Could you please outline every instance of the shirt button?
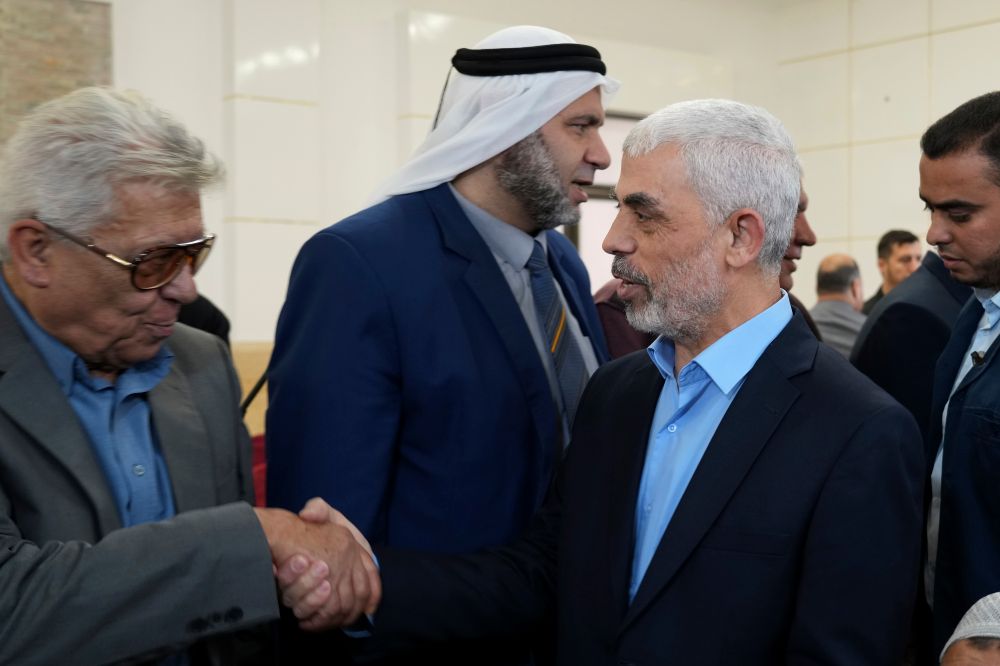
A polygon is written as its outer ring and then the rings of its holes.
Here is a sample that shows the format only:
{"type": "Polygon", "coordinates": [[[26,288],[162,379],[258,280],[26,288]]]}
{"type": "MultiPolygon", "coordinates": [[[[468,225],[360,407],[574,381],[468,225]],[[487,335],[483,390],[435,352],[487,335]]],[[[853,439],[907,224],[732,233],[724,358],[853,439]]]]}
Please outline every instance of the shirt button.
{"type": "Polygon", "coordinates": [[[668,432],[672,432],[670,433],[676,432],[677,428],[677,424],[669,424],[667,428],[668,432]]]}
{"type": "Polygon", "coordinates": [[[653,508],[652,504],[647,504],[645,507],[645,511],[646,513],[650,513],[651,512],[653,508]]]}
{"type": "Polygon", "coordinates": [[[132,470],[135,475],[140,477],[144,475],[146,471],[144,466],[140,464],[137,464],[133,466],[132,470]]]}

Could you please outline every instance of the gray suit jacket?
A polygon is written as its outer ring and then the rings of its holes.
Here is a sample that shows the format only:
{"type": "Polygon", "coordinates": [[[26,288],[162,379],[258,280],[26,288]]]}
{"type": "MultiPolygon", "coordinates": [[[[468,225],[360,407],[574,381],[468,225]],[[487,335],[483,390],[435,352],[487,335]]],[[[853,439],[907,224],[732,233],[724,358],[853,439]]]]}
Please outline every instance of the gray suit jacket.
{"type": "MultiPolygon", "coordinates": [[[[4,303],[0,299],[0,619],[0,664],[101,664],[182,647],[218,633],[248,627],[277,617],[277,603],[267,543],[247,500],[252,500],[249,440],[238,413],[239,388],[224,345],[210,335],[178,324],[169,344],[176,357],[169,375],[148,395],[155,428],[172,483],[178,515],[171,520],[122,529],[116,505],[88,439],[57,382],[4,303]]],[[[206,642],[197,649],[211,663],[227,663],[232,646],[225,640],[206,642]]]]}
{"type": "Polygon", "coordinates": [[[849,358],[853,346],[858,334],[865,322],[866,316],[852,308],[848,303],[842,301],[828,300],[817,302],[810,311],[812,317],[822,336],[822,340],[842,354],[845,358],[849,358]]]}

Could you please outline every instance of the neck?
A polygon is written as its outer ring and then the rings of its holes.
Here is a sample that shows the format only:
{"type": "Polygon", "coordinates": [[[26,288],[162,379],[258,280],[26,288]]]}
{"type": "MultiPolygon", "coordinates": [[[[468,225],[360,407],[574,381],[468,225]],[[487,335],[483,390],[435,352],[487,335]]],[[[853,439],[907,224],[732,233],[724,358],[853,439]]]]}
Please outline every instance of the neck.
{"type": "Polygon", "coordinates": [[[675,376],[679,376],[680,371],[699,354],[725,335],[772,306],[782,297],[777,278],[762,278],[753,280],[741,287],[734,287],[727,295],[723,305],[697,340],[674,340],[675,348],[675,376]]]}
{"type": "Polygon", "coordinates": [[[493,167],[493,159],[471,169],[457,176],[452,182],[453,187],[466,199],[491,215],[531,235],[536,235],[538,231],[533,221],[516,198],[500,186],[493,167]]]}
{"type": "Polygon", "coordinates": [[[121,371],[106,365],[86,363],[90,376],[102,379],[112,384],[114,384],[121,371]]]}

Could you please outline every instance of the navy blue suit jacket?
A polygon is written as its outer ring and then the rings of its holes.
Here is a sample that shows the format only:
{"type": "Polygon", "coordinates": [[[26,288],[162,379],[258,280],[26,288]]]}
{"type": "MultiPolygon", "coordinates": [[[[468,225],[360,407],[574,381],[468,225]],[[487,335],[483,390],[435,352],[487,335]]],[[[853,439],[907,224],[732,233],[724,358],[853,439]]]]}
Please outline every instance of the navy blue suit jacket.
{"type": "MultiPolygon", "coordinates": [[[[949,400],[944,446],[939,533],[933,596],[934,655],[938,654],[964,614],[977,600],[1000,589],[1000,363],[997,359],[999,344],[993,344],[980,365],[973,366],[949,400]]],[[[931,427],[926,451],[929,470],[933,464],[942,436],[941,418],[956,376],[983,312],[981,304],[973,297],[962,309],[950,340],[939,360],[936,371],[931,427]]]]}
{"type": "MultiPolygon", "coordinates": [[[[394,197],[321,231],[304,245],[293,267],[287,299],[280,316],[269,374],[270,403],[267,415],[268,503],[297,511],[310,497],[320,496],[342,511],[373,543],[423,551],[462,552],[509,541],[521,533],[541,503],[560,457],[560,422],[545,373],[524,318],[490,250],[468,220],[446,184],[430,190],[394,197]]],[[[547,232],[550,263],[569,305],[601,362],[608,356],[592,300],[587,272],[570,242],[555,231],[547,232]]]]}
{"type": "Polygon", "coordinates": [[[852,350],[851,363],[895,398],[912,413],[925,436],[930,422],[935,365],[951,334],[952,328],[963,305],[972,294],[971,289],[953,279],[938,255],[929,251],[923,259],[921,267],[879,301],[866,319],[852,350]]]}
{"type": "Polygon", "coordinates": [[[376,630],[415,640],[456,640],[480,633],[518,633],[553,612],[558,622],[558,662],[566,666],[691,664],[729,666],[893,664],[901,660],[915,594],[922,528],[923,459],[917,428],[910,414],[853,368],[837,352],[820,345],[797,314],[754,366],[723,419],[680,502],[633,601],[628,601],[637,495],[651,422],[663,380],[643,350],[605,365],[593,376],[578,410],[572,445],[553,493],[527,537],[511,547],[460,558],[435,558],[380,551],[385,596],[376,618],[376,630]]]}

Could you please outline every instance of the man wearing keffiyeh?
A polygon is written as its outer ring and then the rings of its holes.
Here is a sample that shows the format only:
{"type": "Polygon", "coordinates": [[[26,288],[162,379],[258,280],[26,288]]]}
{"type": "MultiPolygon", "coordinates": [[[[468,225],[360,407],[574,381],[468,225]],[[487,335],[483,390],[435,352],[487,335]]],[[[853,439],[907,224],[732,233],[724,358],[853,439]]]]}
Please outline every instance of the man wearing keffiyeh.
{"type": "MultiPolygon", "coordinates": [[[[303,247],[293,269],[269,371],[270,404],[267,417],[268,503],[297,510],[311,497],[320,496],[343,511],[374,545],[455,554],[508,542],[520,533],[540,504],[566,447],[576,406],[588,377],[608,355],[591,297],[588,275],[574,248],[554,227],[577,222],[596,170],[606,168],[611,160],[599,134],[608,98],[618,89],[596,50],[546,27],[521,26],[502,30],[455,55],[433,129],[413,157],[374,194],[374,205],[318,233],[303,247]]],[[[451,657],[462,663],[516,663],[521,647],[507,644],[451,657]]]]}

